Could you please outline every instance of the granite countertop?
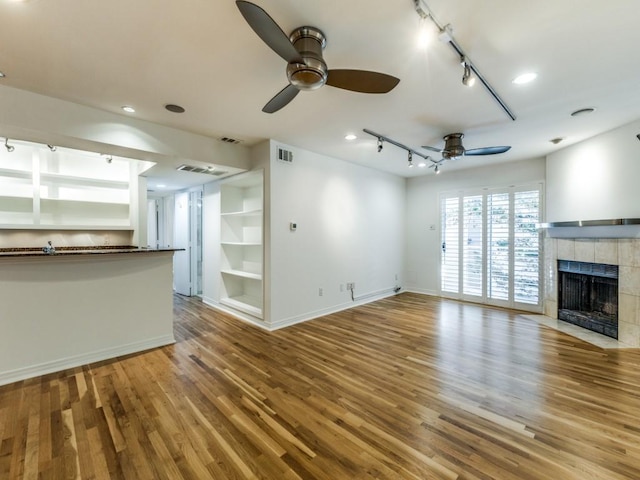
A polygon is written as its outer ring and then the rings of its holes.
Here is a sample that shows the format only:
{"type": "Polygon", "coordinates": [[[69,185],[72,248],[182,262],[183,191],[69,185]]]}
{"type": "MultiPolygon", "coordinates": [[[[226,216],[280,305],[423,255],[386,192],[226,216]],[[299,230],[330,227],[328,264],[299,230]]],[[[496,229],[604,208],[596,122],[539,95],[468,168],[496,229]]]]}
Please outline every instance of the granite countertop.
{"type": "Polygon", "coordinates": [[[147,248],[131,246],[77,246],[73,247],[56,247],[55,253],[45,253],[42,248],[23,247],[11,248],[0,248],[0,257],[10,257],[57,256],[80,255],[113,254],[118,254],[172,252],[184,250],[185,249],[165,248],[147,248]]]}

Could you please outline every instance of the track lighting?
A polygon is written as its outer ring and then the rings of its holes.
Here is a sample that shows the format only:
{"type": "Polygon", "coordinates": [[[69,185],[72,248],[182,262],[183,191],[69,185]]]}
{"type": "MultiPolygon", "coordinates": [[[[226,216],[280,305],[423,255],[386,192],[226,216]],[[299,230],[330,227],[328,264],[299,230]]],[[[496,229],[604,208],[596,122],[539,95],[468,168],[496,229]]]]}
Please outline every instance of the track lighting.
{"type": "Polygon", "coordinates": [[[441,42],[449,46],[459,58],[466,60],[465,75],[463,77],[463,84],[469,85],[477,79],[510,118],[515,121],[516,117],[496,91],[478,70],[478,69],[467,57],[466,53],[462,47],[453,36],[453,27],[449,24],[443,24],[434,16],[432,11],[426,3],[426,0],[414,0],[414,8],[420,20],[424,20],[429,19],[437,28],[439,33],[438,37],[441,42]]]}
{"type": "Polygon", "coordinates": [[[440,172],[439,165],[436,165],[434,169],[435,174],[439,174],[440,172]]]}
{"type": "Polygon", "coordinates": [[[15,149],[15,147],[11,145],[8,144],[8,138],[6,138],[5,141],[5,146],[8,152],[10,153],[14,151],[15,149]]]}
{"type": "Polygon", "coordinates": [[[112,162],[112,156],[110,155],[104,155],[105,159],[108,164],[111,164],[112,162]]]}
{"type": "Polygon", "coordinates": [[[413,158],[414,154],[423,159],[425,162],[419,161],[421,162],[417,165],[422,168],[427,167],[427,162],[431,162],[429,168],[436,167],[436,174],[439,170],[438,167],[443,160],[437,161],[428,155],[424,154],[409,147],[390,138],[367,129],[363,129],[364,132],[372,136],[377,138],[377,144],[378,152],[382,151],[383,142],[387,142],[403,150],[407,151],[408,159],[408,167],[414,167],[413,158]]]}
{"type": "Polygon", "coordinates": [[[476,78],[472,75],[471,68],[468,61],[463,56],[461,63],[463,66],[463,73],[462,82],[466,87],[472,87],[475,83],[476,78]]]}
{"type": "Polygon", "coordinates": [[[55,152],[57,149],[57,147],[53,145],[47,144],[48,149],[49,148],[51,152],[55,152]]]}

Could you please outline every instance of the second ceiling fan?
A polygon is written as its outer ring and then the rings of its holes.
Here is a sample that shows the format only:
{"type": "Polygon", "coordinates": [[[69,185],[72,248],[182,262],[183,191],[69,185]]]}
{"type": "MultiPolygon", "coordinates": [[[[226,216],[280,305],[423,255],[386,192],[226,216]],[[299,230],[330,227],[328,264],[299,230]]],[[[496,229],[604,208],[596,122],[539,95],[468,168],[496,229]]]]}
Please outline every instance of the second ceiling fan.
{"type": "Polygon", "coordinates": [[[326,44],[326,38],[318,28],[308,26],[298,27],[288,37],[277,24],[262,8],[248,1],[237,0],[236,4],[248,24],[267,45],[287,62],[286,72],[289,84],[272,98],[261,110],[266,113],[275,113],[293,100],[301,90],[315,90],[325,85],[362,93],[389,93],[399,82],[398,78],[382,73],[362,70],[346,69],[329,69],[323,59],[322,52],[326,44]]]}
{"type": "Polygon", "coordinates": [[[465,134],[459,133],[451,133],[443,137],[445,144],[443,148],[438,148],[430,146],[422,146],[422,148],[436,152],[441,153],[444,160],[456,160],[463,156],[474,156],[491,155],[504,153],[510,150],[511,146],[494,146],[477,148],[468,150],[463,147],[462,140],[465,134]]]}

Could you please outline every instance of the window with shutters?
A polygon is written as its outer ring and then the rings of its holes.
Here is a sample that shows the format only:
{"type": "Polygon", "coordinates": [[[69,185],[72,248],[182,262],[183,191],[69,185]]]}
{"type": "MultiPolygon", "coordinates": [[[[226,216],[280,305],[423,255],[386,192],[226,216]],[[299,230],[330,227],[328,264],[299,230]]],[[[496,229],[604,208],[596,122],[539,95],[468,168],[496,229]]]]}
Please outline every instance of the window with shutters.
{"type": "Polygon", "coordinates": [[[540,307],[540,235],[536,226],[541,220],[541,184],[527,187],[514,187],[503,189],[486,189],[481,192],[458,192],[443,195],[441,199],[441,227],[442,239],[440,285],[441,295],[497,305],[535,310],[540,307]]]}

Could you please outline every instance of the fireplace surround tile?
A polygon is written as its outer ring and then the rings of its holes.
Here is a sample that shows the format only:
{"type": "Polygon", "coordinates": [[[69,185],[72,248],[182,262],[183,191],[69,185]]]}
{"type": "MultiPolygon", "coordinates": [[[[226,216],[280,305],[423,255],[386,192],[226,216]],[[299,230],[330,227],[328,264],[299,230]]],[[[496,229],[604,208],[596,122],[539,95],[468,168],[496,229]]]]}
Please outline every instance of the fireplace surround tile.
{"type": "Polygon", "coordinates": [[[594,243],[595,251],[595,263],[598,263],[614,265],[618,264],[618,244],[616,240],[608,239],[599,239],[594,243]]]}
{"type": "Polygon", "coordinates": [[[619,309],[618,314],[619,322],[625,322],[637,325],[640,325],[639,310],[640,297],[623,293],[619,293],[619,309]]]}
{"type": "Polygon", "coordinates": [[[580,239],[575,241],[575,256],[574,260],[582,262],[595,263],[595,247],[596,241],[589,239],[580,239]]]}
{"type": "Polygon", "coordinates": [[[618,325],[619,335],[619,339],[631,347],[636,347],[640,346],[640,326],[623,321],[619,321],[618,325]]]}
{"type": "Polygon", "coordinates": [[[569,260],[575,260],[575,241],[568,239],[557,239],[557,258],[569,260]]]}
{"type": "Polygon", "coordinates": [[[625,280],[621,280],[619,287],[619,292],[622,293],[636,296],[640,295],[640,267],[620,266],[619,269],[619,277],[625,280]]]}
{"type": "Polygon", "coordinates": [[[620,239],[618,245],[618,252],[619,250],[618,259],[619,265],[636,267],[640,267],[640,241],[633,239],[620,239]]]}

